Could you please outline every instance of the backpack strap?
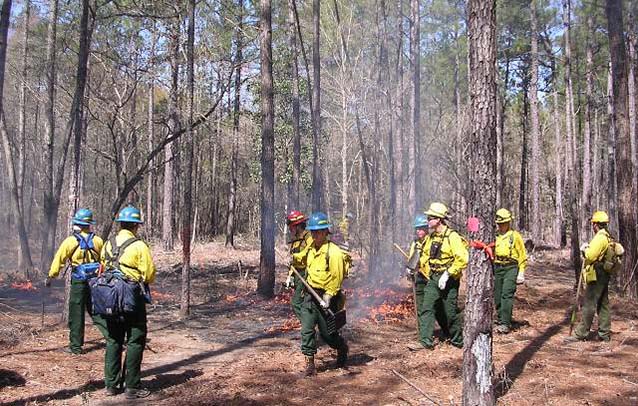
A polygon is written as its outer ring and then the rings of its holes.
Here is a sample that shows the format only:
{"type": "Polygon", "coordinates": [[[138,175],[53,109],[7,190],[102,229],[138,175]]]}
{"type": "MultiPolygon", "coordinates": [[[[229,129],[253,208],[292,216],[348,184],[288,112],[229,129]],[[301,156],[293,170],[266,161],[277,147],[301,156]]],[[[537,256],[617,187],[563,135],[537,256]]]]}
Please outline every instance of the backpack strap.
{"type": "Polygon", "coordinates": [[[77,240],[78,244],[75,248],[71,254],[70,259],[75,255],[75,253],[78,249],[82,249],[83,253],[83,263],[98,262],[100,254],[94,248],[81,248],[83,242],[86,247],[90,247],[89,243],[93,241],[94,233],[89,233],[86,239],[78,232],[72,234],[77,240]]]}
{"type": "MultiPolygon", "coordinates": [[[[133,237],[126,240],[123,244],[119,246],[117,245],[115,237],[112,237],[109,241],[111,247],[111,251],[110,255],[107,249],[106,251],[106,261],[111,269],[120,269],[120,259],[123,254],[128,247],[134,243],[141,240],[137,237],[133,237]]],[[[121,264],[128,268],[137,269],[136,267],[130,266],[126,264],[121,264]]]]}

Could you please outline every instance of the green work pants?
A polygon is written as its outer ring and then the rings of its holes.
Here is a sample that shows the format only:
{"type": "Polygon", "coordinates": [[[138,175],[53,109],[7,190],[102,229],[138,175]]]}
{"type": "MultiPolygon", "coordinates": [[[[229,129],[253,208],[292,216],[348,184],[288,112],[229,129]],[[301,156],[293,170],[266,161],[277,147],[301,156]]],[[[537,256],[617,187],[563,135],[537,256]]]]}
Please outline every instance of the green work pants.
{"type": "Polygon", "coordinates": [[[497,315],[497,324],[507,326],[509,329],[511,326],[513,307],[514,298],[517,286],[516,281],[518,273],[518,264],[506,265],[502,265],[494,264],[494,271],[495,278],[494,283],[494,296],[497,315]]]}
{"type": "MultiPolygon", "coordinates": [[[[419,271],[415,275],[414,285],[415,283],[415,304],[417,312],[419,331],[418,331],[420,340],[422,343],[427,342],[427,338],[424,333],[425,331],[421,327],[425,321],[425,313],[424,301],[425,289],[429,281],[419,271]]],[[[435,307],[435,314],[436,320],[445,320],[445,315],[442,304],[438,303],[435,307]]],[[[447,323],[441,326],[444,335],[449,336],[449,332],[447,323]]]]}
{"type": "Polygon", "coordinates": [[[106,338],[106,347],[104,371],[105,377],[105,386],[108,388],[115,388],[121,381],[121,373],[125,374],[125,384],[127,388],[136,389],[141,386],[141,365],[146,342],[147,328],[147,324],[145,304],[143,297],[138,294],[137,312],[126,315],[123,321],[107,320],[108,334],[106,338]],[[125,341],[126,343],[126,353],[123,372],[121,358],[125,341]]]}
{"type": "MultiPolygon", "coordinates": [[[[92,305],[89,284],[84,281],[72,281],[71,282],[68,313],[69,313],[68,321],[69,333],[69,348],[74,353],[81,353],[84,342],[85,318],[85,311],[91,315],[92,309],[92,305]]],[[[92,318],[94,324],[103,336],[106,336],[106,321],[98,315],[93,315],[92,318]]]]}
{"type": "MultiPolygon", "coordinates": [[[[294,291],[293,295],[291,299],[291,304],[293,311],[297,318],[301,320],[301,309],[304,301],[304,297],[303,293],[304,289],[304,285],[296,275],[297,274],[293,274],[294,282],[294,291]]],[[[300,275],[305,278],[306,276],[306,271],[302,269],[302,270],[297,269],[300,275]]]]}
{"type": "MultiPolygon", "coordinates": [[[[346,344],[338,331],[332,334],[328,333],[327,323],[321,308],[311,296],[308,292],[305,292],[300,314],[301,328],[301,350],[304,355],[309,356],[313,356],[317,353],[316,334],[315,327],[318,327],[319,332],[324,342],[334,349],[337,349],[346,344]]],[[[338,311],[339,296],[333,298],[330,307],[333,312],[338,311]]]]}
{"type": "Polygon", "coordinates": [[[587,284],[585,291],[585,297],[582,312],[582,318],[575,331],[575,336],[580,339],[584,339],[588,336],[593,320],[595,314],[598,313],[598,336],[602,339],[606,341],[610,339],[611,322],[608,295],[609,274],[598,265],[596,268],[596,281],[587,284]]]}
{"type": "Polygon", "coordinates": [[[450,277],[444,290],[438,289],[438,281],[443,273],[432,273],[423,293],[423,315],[420,319],[421,339],[421,344],[426,347],[430,347],[434,346],[433,337],[435,318],[445,335],[449,335],[452,345],[459,347],[463,347],[462,321],[457,306],[458,292],[460,281],[450,277]]]}

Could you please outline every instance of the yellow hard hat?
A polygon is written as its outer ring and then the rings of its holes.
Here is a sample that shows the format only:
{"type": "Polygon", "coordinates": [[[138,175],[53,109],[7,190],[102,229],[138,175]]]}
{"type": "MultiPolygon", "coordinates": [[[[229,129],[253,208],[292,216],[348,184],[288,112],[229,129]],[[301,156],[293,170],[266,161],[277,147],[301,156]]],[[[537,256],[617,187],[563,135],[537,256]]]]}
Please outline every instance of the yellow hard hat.
{"type": "Polygon", "coordinates": [[[504,208],[502,208],[496,211],[496,223],[498,224],[510,222],[512,221],[512,215],[510,211],[504,208]]]}
{"type": "Polygon", "coordinates": [[[429,208],[425,213],[428,217],[444,219],[448,218],[448,209],[446,205],[442,203],[438,202],[434,202],[430,204],[429,208]]]}
{"type": "Polygon", "coordinates": [[[593,213],[591,220],[592,223],[609,223],[609,218],[608,214],[604,211],[597,211],[593,213]]]}

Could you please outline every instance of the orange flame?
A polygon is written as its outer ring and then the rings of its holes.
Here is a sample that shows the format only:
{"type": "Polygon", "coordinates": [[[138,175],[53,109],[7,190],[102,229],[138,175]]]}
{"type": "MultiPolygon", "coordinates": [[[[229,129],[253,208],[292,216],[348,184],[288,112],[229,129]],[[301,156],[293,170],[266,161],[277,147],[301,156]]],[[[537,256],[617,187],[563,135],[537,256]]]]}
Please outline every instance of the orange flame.
{"type": "Polygon", "coordinates": [[[15,282],[11,284],[11,288],[19,290],[28,291],[32,291],[30,290],[36,291],[37,289],[32,283],[31,281],[27,280],[26,282],[20,283],[15,283],[15,282]]]}
{"type": "Polygon", "coordinates": [[[297,318],[290,318],[286,320],[285,319],[284,323],[278,326],[273,326],[266,329],[265,330],[266,333],[283,332],[289,331],[296,330],[300,329],[301,324],[297,318]]]}

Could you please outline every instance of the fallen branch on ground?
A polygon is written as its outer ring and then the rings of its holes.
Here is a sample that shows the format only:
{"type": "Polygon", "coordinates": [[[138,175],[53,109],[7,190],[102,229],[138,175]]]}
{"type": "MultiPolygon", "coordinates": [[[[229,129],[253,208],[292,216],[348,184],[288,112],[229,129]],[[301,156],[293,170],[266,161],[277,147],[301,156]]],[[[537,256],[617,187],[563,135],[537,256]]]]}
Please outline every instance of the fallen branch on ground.
{"type": "Polygon", "coordinates": [[[409,385],[419,392],[420,393],[428,400],[434,404],[437,405],[441,406],[441,403],[438,402],[434,400],[425,392],[414,384],[401,374],[395,370],[394,369],[390,370],[396,375],[403,380],[409,385]]]}

